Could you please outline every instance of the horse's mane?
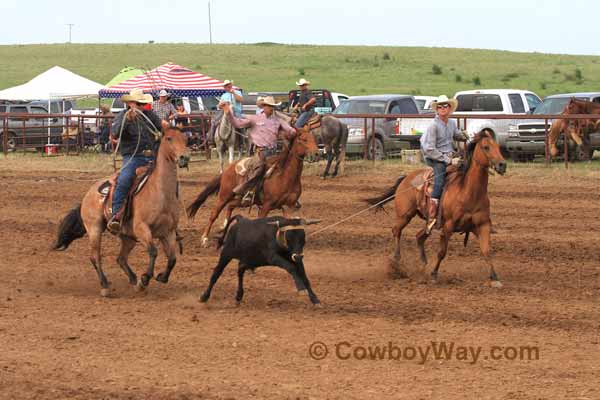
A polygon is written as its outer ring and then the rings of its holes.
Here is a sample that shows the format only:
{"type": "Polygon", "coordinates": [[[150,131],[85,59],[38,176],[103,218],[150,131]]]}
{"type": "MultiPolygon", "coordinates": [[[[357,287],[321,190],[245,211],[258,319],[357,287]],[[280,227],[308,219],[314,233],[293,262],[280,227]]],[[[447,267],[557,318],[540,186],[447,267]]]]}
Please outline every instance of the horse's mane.
{"type": "Polygon", "coordinates": [[[473,161],[473,155],[478,144],[484,137],[488,137],[488,130],[484,129],[479,133],[475,135],[473,139],[468,145],[466,149],[465,161],[461,167],[457,168],[449,174],[448,175],[448,184],[452,184],[455,182],[459,184],[464,184],[464,179],[467,173],[470,168],[473,161]]]}

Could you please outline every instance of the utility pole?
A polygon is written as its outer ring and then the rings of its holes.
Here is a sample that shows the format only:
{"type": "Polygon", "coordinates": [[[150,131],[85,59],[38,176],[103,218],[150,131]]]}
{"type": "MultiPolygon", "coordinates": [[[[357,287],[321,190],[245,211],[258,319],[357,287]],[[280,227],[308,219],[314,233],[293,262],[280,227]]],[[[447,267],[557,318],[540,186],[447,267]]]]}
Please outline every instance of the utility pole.
{"type": "Polygon", "coordinates": [[[208,15],[209,33],[210,43],[212,46],[213,41],[212,40],[212,28],[211,15],[210,0],[208,2],[208,15]]]}
{"type": "Polygon", "coordinates": [[[71,43],[71,39],[72,27],[75,25],[71,23],[68,24],[66,24],[69,28],[69,38],[68,43],[71,43]]]}

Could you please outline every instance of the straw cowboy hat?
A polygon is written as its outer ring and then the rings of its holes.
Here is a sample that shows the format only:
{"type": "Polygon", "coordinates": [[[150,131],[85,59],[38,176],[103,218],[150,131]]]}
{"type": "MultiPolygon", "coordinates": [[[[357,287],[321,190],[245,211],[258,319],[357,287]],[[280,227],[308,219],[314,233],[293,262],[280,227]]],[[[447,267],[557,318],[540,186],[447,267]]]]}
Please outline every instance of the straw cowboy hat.
{"type": "Polygon", "coordinates": [[[300,80],[296,82],[296,85],[300,86],[309,85],[310,85],[310,81],[307,80],[303,78],[300,79],[300,80]]]}
{"type": "Polygon", "coordinates": [[[226,86],[230,84],[232,84],[235,82],[232,80],[226,80],[223,82],[223,86],[226,86]]]}
{"type": "Polygon", "coordinates": [[[262,106],[266,105],[274,107],[277,107],[281,105],[281,102],[277,103],[276,104],[273,96],[267,96],[263,98],[261,104],[262,106]]]}
{"type": "Polygon", "coordinates": [[[139,103],[147,104],[148,103],[152,103],[153,99],[151,95],[149,94],[144,94],[142,90],[140,89],[134,89],[129,92],[131,93],[121,96],[121,100],[125,103],[132,101],[139,103]]]}
{"type": "Polygon", "coordinates": [[[455,99],[450,99],[445,95],[440,95],[436,100],[431,103],[431,109],[435,111],[436,110],[438,105],[443,104],[449,104],[450,106],[450,111],[451,113],[455,111],[458,105],[458,101],[455,99]]]}
{"type": "Polygon", "coordinates": [[[258,96],[256,102],[257,107],[261,107],[263,106],[264,98],[263,96],[258,96]]]}

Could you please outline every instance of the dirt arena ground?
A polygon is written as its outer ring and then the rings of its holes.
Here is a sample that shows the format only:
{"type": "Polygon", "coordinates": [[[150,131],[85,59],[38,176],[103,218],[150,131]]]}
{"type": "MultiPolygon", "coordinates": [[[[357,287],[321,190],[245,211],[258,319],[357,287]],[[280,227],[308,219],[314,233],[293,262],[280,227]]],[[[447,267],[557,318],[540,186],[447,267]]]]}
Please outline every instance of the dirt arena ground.
{"type": "MultiPolygon", "coordinates": [[[[217,285],[207,308],[196,302],[217,260],[216,250],[200,248],[200,229],[205,223],[208,207],[189,225],[182,219],[186,247],[167,286],[153,281],[145,295],[134,292],[116,263],[117,241],[106,233],[104,245],[104,268],[112,285],[111,298],[102,298],[96,275],[88,260],[87,237],[74,243],[67,252],[48,252],[59,219],[80,199],[92,180],[106,174],[89,163],[76,167],[72,158],[23,163],[16,157],[0,160],[0,187],[2,210],[0,215],[1,269],[4,275],[0,289],[0,399],[409,399],[600,399],[600,350],[600,279],[599,258],[600,173],[576,169],[571,170],[518,167],[510,164],[507,177],[492,177],[490,187],[494,223],[498,232],[491,238],[495,263],[505,288],[495,290],[486,285],[488,272],[481,259],[476,238],[464,249],[461,236],[452,237],[448,259],[442,265],[440,282],[432,284],[417,264],[414,235],[423,222],[415,220],[406,230],[404,267],[412,273],[409,279],[392,279],[385,273],[393,245],[391,234],[393,206],[385,213],[368,213],[310,238],[305,249],[307,273],[324,307],[313,308],[306,297],[295,294],[290,276],[274,268],[264,268],[247,277],[245,299],[239,307],[235,304],[236,264],[231,264],[217,285]],[[431,349],[454,345],[452,354],[435,358],[431,349]]],[[[388,162],[374,169],[359,163],[348,166],[348,176],[324,182],[316,177],[314,166],[305,171],[304,216],[324,219],[313,231],[363,209],[360,199],[383,191],[406,166],[388,162]]],[[[212,175],[215,165],[195,165],[181,174],[183,198],[189,202],[212,175]]],[[[131,261],[139,276],[147,261],[146,253],[137,247],[131,261]]],[[[427,242],[431,263],[438,240],[427,242]]],[[[156,267],[161,271],[166,263],[161,253],[156,267]]]]}

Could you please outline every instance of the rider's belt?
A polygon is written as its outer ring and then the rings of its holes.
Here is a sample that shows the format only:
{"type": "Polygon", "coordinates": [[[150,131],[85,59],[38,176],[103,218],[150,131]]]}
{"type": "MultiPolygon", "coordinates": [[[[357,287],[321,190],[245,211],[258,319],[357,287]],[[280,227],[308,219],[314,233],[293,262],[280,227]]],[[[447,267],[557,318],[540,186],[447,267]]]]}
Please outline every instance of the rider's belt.
{"type": "Polygon", "coordinates": [[[262,153],[266,156],[274,155],[277,153],[277,149],[276,148],[272,148],[262,147],[257,146],[257,152],[262,153]]]}
{"type": "Polygon", "coordinates": [[[153,154],[152,150],[148,149],[142,151],[142,155],[146,157],[151,157],[153,154]]]}

